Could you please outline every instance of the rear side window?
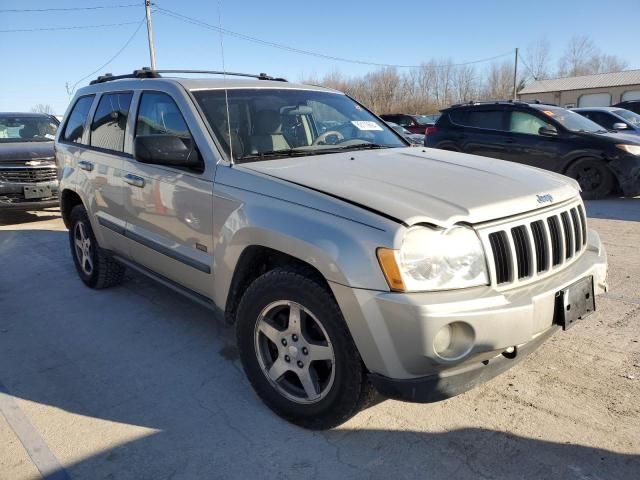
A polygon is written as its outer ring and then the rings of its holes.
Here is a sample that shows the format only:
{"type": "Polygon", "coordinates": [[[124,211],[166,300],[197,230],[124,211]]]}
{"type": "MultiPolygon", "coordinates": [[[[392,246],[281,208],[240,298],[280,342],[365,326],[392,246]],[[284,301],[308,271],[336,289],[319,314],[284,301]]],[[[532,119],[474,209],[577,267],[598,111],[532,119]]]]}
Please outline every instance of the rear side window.
{"type": "Polygon", "coordinates": [[[607,113],[603,112],[592,111],[590,112],[578,112],[587,118],[608,129],[613,129],[613,125],[618,120],[613,116],[607,113]]]}
{"type": "Polygon", "coordinates": [[[499,110],[471,110],[473,111],[468,111],[464,125],[477,128],[496,130],[503,130],[503,111],[499,110]]]}
{"type": "Polygon", "coordinates": [[[173,135],[181,137],[191,137],[190,133],[183,116],[172,98],[168,94],[157,92],[144,92],[141,98],[136,125],[136,136],[141,136],[162,134],[167,135],[173,135]]]}
{"type": "Polygon", "coordinates": [[[132,93],[120,93],[106,94],[102,96],[96,110],[91,128],[91,146],[119,152],[122,152],[124,148],[124,142],[128,113],[132,98],[132,93]]]}
{"type": "Polygon", "coordinates": [[[82,139],[89,112],[95,95],[90,95],[79,98],[76,102],[69,116],[62,136],[65,141],[76,143],[82,143],[82,139]]]}

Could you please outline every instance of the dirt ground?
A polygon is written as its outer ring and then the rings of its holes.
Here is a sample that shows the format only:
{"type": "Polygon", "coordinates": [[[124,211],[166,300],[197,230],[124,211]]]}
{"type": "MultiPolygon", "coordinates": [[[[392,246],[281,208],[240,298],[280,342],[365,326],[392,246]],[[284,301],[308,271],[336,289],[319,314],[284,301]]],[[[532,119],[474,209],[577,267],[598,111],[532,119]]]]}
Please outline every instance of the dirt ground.
{"type": "Polygon", "coordinates": [[[0,479],[71,479],[311,478],[548,479],[640,479],[640,198],[590,202],[587,206],[590,226],[599,232],[609,253],[610,293],[597,299],[597,312],[568,331],[557,334],[519,365],[488,383],[458,397],[427,406],[386,400],[364,411],[342,426],[330,432],[308,432],[280,420],[258,400],[243,375],[233,344],[231,330],[214,320],[209,311],[142,277],[130,273],[123,286],[98,292],[85,288],[76,275],[68,250],[66,232],[57,211],[0,215],[0,427],[0,479]]]}

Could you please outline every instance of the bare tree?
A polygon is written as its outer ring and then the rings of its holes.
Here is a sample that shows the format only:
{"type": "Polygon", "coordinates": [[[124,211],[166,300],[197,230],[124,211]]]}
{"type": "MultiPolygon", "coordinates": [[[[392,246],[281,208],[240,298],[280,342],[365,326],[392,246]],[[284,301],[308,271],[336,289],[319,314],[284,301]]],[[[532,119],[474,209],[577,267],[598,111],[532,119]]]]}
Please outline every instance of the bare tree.
{"type": "Polygon", "coordinates": [[[537,41],[529,45],[523,54],[525,66],[527,70],[526,80],[531,79],[537,80],[542,79],[546,79],[550,77],[551,73],[550,60],[551,62],[551,48],[550,43],[546,38],[542,38],[537,41]]]}
{"type": "Polygon", "coordinates": [[[38,113],[42,113],[50,115],[54,115],[55,113],[52,107],[48,104],[38,104],[31,108],[31,112],[38,113]]]}
{"type": "Polygon", "coordinates": [[[622,70],[628,66],[627,62],[614,55],[602,54],[590,38],[586,36],[574,36],[570,40],[564,53],[560,59],[558,72],[560,76],[574,76],[596,74],[622,70]]]}
{"type": "Polygon", "coordinates": [[[488,71],[485,85],[483,91],[483,95],[485,99],[496,100],[501,100],[508,99],[513,97],[513,64],[509,61],[505,61],[500,63],[496,62],[491,64],[488,71]]]}
{"type": "MultiPolygon", "coordinates": [[[[378,114],[403,112],[408,113],[433,113],[453,103],[467,102],[473,100],[495,100],[513,98],[513,61],[494,62],[483,68],[470,65],[454,65],[450,59],[432,60],[402,72],[394,68],[381,68],[361,76],[349,77],[338,71],[330,72],[321,79],[312,77],[302,81],[306,83],[319,84],[345,92],[378,114]]],[[[620,70],[626,67],[627,63],[618,57],[601,53],[587,36],[578,36],[571,39],[560,61],[560,74],[573,75],[620,70]]],[[[550,66],[551,52],[549,41],[543,38],[529,46],[523,53],[525,68],[518,68],[517,90],[521,89],[526,81],[533,79],[545,79],[554,76],[550,66]]]]}

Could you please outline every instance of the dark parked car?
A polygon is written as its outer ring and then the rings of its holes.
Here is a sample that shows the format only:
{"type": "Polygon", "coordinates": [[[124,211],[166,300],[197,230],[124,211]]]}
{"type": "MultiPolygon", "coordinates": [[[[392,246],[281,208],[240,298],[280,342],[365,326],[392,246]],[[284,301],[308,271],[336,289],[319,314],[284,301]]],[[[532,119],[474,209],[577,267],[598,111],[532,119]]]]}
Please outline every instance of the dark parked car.
{"type": "Polygon", "coordinates": [[[32,113],[0,113],[0,209],[9,208],[36,209],[58,205],[58,183],[54,152],[54,139],[59,122],[54,116],[32,113]]]}
{"type": "Polygon", "coordinates": [[[589,119],[609,130],[614,130],[619,132],[640,135],[640,115],[632,111],[616,107],[584,107],[582,108],[574,108],[572,110],[589,119]]]}
{"type": "Polygon", "coordinates": [[[412,133],[419,134],[425,134],[426,129],[434,125],[439,115],[419,115],[397,114],[384,114],[379,117],[388,122],[392,122],[408,130],[412,133]]]}
{"type": "Polygon", "coordinates": [[[640,100],[629,100],[627,101],[623,101],[612,106],[620,108],[624,109],[629,110],[638,114],[640,114],[640,100]]]}
{"type": "Polygon", "coordinates": [[[628,196],[640,195],[640,141],[637,136],[610,132],[588,119],[572,111],[552,105],[505,101],[456,105],[442,111],[442,115],[433,129],[428,132],[424,142],[426,146],[448,150],[457,151],[517,162],[565,174],[577,180],[582,189],[583,197],[587,199],[601,198],[617,190],[628,196]]]}
{"type": "Polygon", "coordinates": [[[403,136],[412,146],[422,146],[424,143],[425,134],[416,134],[411,132],[405,128],[399,125],[389,121],[385,122],[395,131],[399,134],[403,136]]]}

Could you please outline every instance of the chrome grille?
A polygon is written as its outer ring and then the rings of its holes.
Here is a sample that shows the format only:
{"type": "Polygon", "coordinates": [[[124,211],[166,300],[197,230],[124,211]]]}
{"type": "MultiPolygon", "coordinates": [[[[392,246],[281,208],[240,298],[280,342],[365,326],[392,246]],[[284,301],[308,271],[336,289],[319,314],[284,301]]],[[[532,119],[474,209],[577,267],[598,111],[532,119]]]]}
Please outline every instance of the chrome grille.
{"type": "Polygon", "coordinates": [[[55,167],[41,167],[37,168],[25,167],[18,167],[4,168],[0,167],[0,182],[23,183],[36,183],[56,180],[57,176],[56,169],[55,167]]]}
{"type": "Polygon", "coordinates": [[[492,283],[500,287],[525,284],[558,271],[577,259],[586,247],[587,241],[586,217],[581,203],[574,204],[517,220],[508,221],[491,226],[478,228],[481,237],[485,243],[490,265],[492,283]]]}

